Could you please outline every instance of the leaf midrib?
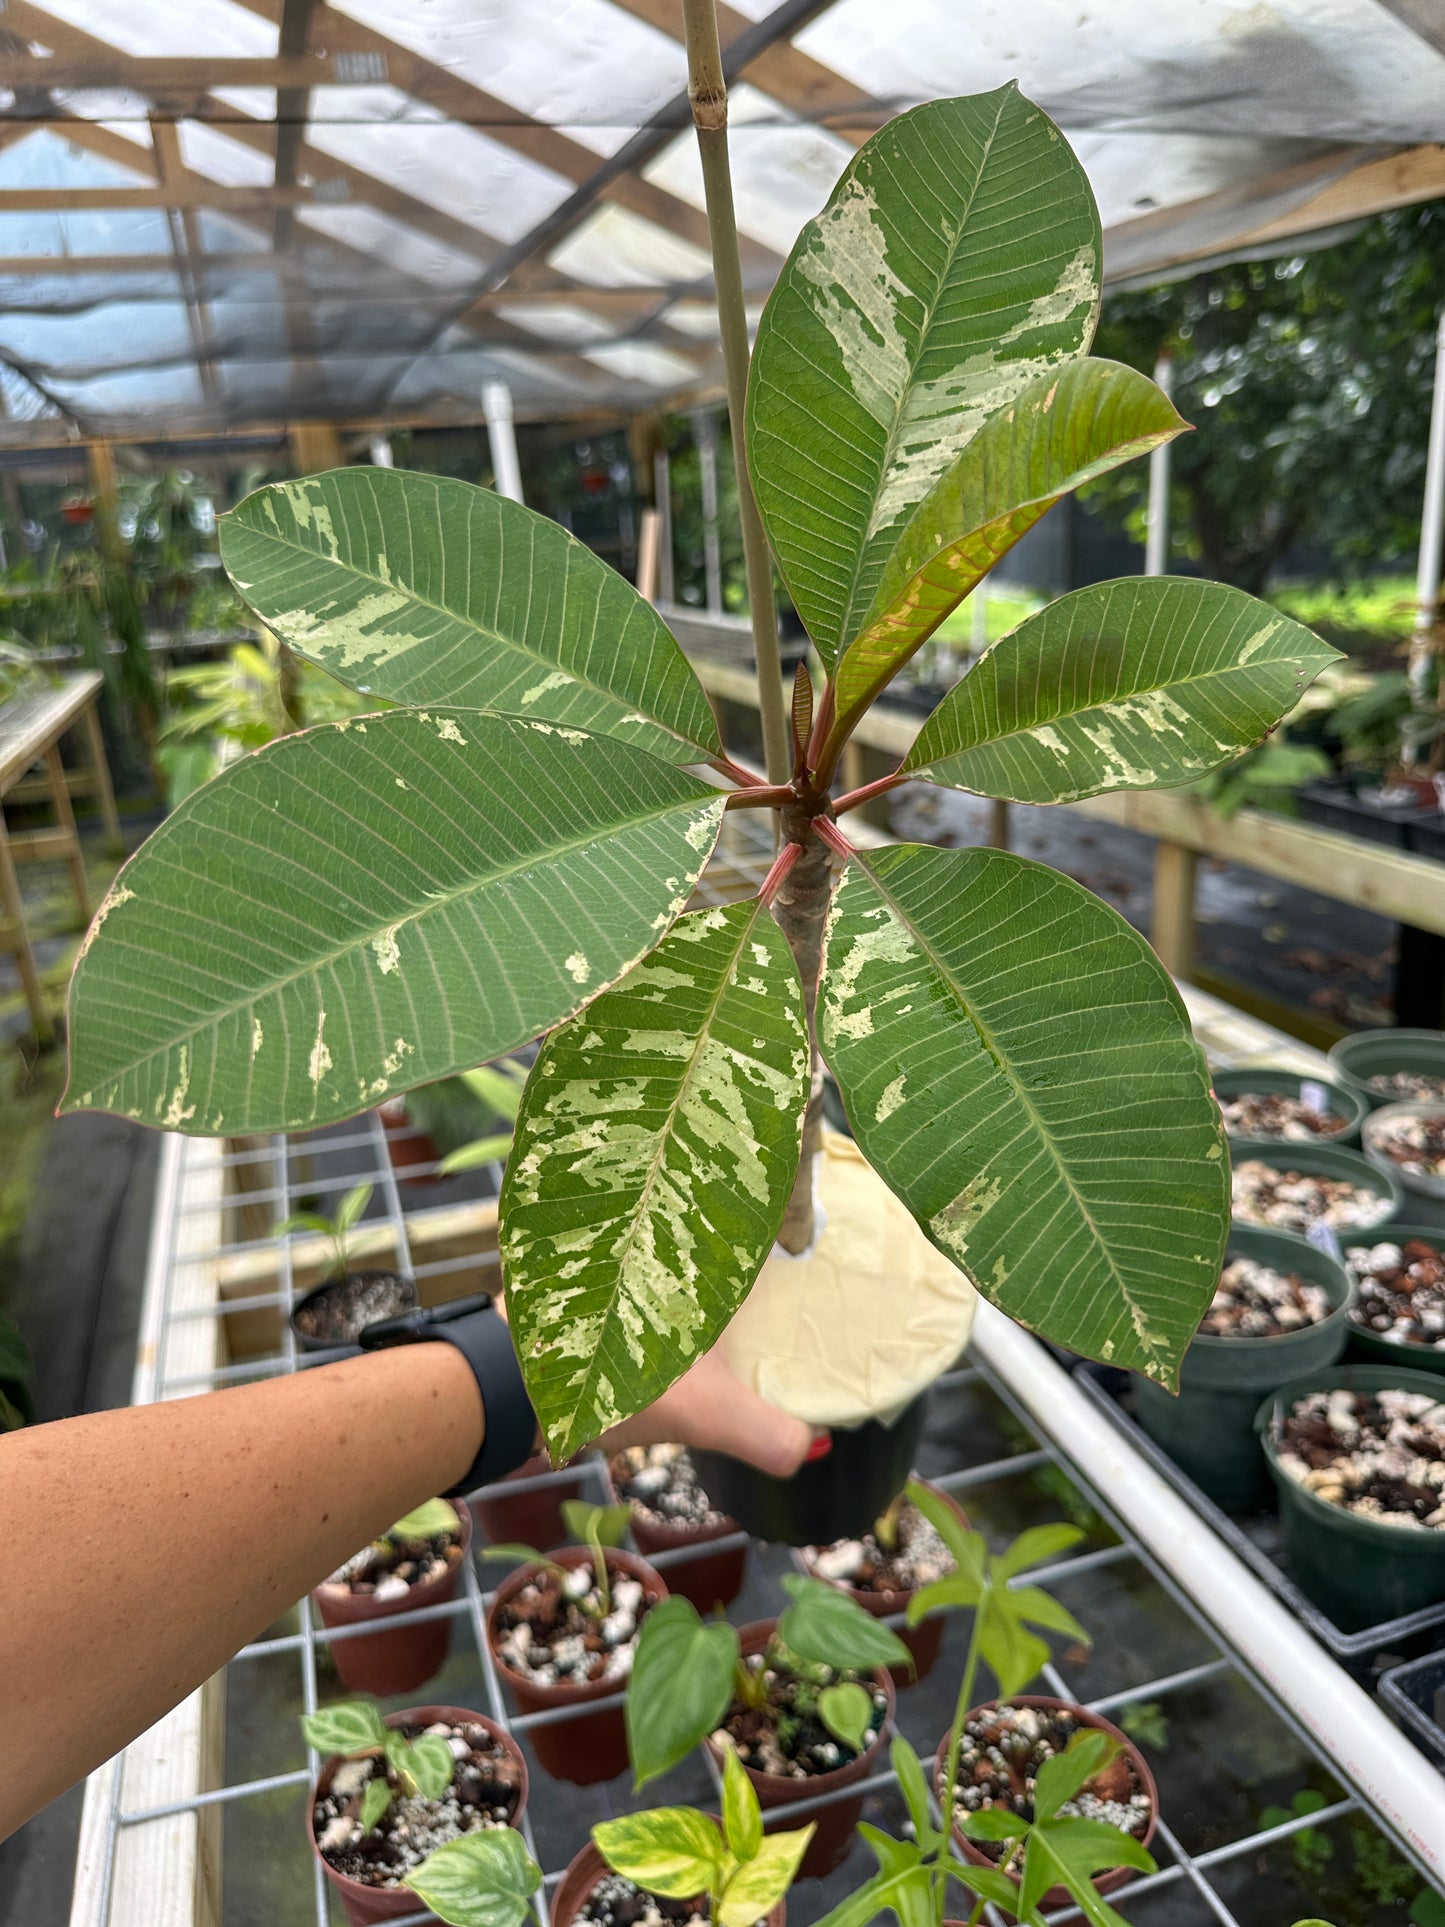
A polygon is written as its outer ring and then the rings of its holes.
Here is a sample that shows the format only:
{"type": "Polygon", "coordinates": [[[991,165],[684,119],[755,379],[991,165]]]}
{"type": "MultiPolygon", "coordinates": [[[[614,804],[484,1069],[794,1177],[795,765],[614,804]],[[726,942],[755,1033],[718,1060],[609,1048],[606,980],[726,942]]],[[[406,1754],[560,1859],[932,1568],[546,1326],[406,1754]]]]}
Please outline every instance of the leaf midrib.
{"type": "Polygon", "coordinates": [[[1158,1350],[1159,1342],[1146,1335],[1150,1327],[1145,1312],[1139,1307],[1119,1269],[1093,1215],[1065,1163],[1053,1135],[989,1027],[976,1010],[946,963],[880,878],[871,863],[860,853],[855,857],[893,913],[905,927],[956,998],[994,1064],[999,1068],[1036,1129],[1059,1175],[1084,1220],[1130,1313],[1141,1345],[1152,1355],[1158,1350]]]}
{"type": "MultiPolygon", "coordinates": [[[[594,827],[576,836],[554,844],[455,889],[429,897],[423,906],[397,919],[380,921],[369,932],[328,951],[325,955],[268,982],[263,987],[231,1003],[127,1063],[124,1067],[94,1080],[95,1085],[108,1084],[128,1076],[169,1050],[188,1043],[256,1004],[261,998],[277,995],[389,933],[393,934],[435,910],[446,908],[480,891],[510,880],[543,862],[562,858],[598,844],[600,832],[594,827]]],[[[679,799],[666,806],[609,824],[606,835],[620,834],[661,819],[686,805],[686,799],[679,799]]],[[[699,805],[709,799],[694,799],[699,805]]]]}
{"type": "MultiPolygon", "coordinates": [[[[682,1104],[693,1083],[704,1044],[709,1037],[721,1004],[731,984],[731,973],[748,935],[756,926],[760,914],[767,914],[761,900],[755,898],[753,912],[742,927],[729,961],[721,973],[718,987],[708,1006],[663,1126],[658,1130],[657,1143],[620,1255],[616,1259],[617,1284],[611,1294],[604,1315],[610,1319],[622,1290],[622,1280],[650,1198],[653,1194],[682,1104]]],[[[600,1375],[600,1347],[595,1350],[580,1390],[568,1413],[568,1450],[576,1449],[570,1429],[576,1425],[579,1410],[590,1399],[595,1378],[600,1375]]]]}
{"type": "MultiPolygon", "coordinates": [[[[415,605],[444,617],[503,648],[512,649],[551,673],[561,671],[577,684],[621,710],[639,711],[640,705],[586,676],[564,668],[559,660],[542,654],[534,645],[508,635],[409,587],[403,591],[415,605]]],[[[306,544],[249,523],[237,523],[261,540],[313,561],[323,563],[363,583],[370,582],[378,589],[396,590],[399,585],[352,562],[323,554],[306,544]]],[[[659,730],[688,745],[713,753],[703,741],[648,714],[644,719],[659,730]]],[[[288,645],[326,669],[327,664],[299,642],[288,645]]],[[[479,707],[471,704],[452,703],[450,699],[432,699],[432,707],[479,707]]],[[[695,680],[695,674],[679,646],[679,654],[695,680]]],[[[659,617],[658,626],[677,644],[659,617]]]]}

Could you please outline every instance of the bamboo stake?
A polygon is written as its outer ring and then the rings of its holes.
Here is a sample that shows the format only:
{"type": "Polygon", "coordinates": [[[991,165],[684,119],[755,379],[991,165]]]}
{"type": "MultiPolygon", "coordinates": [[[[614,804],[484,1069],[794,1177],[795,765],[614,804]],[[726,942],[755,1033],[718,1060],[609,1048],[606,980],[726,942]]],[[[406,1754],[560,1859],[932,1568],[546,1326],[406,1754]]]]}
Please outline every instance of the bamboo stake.
{"type": "Polygon", "coordinates": [[[690,101],[699,147],[710,236],[760,701],[765,765],[770,783],[785,784],[792,769],[770,556],[752,488],[746,460],[744,414],[749,358],[749,345],[727,141],[727,97],[714,0],[683,0],[690,101]]]}

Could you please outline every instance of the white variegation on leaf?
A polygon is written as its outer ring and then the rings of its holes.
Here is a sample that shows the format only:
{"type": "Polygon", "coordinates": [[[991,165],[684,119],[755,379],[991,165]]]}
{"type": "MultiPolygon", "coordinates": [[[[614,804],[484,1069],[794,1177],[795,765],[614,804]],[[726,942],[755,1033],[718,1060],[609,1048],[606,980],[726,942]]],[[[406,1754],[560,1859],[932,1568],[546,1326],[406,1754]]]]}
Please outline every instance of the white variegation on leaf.
{"type": "Polygon", "coordinates": [[[233,765],[185,801],[126,866],[82,945],[70,993],[71,1068],[63,1108],[115,1110],[153,1125],[199,1134],[302,1128],[348,1116],[388,1095],[510,1051],[566,1017],[645,954],[682,908],[718,834],[723,795],[678,768],[609,738],[484,713],[395,712],[294,734],[233,765]]]}
{"type": "Polygon", "coordinates": [[[931,1237],[996,1305],[1033,1331],[1093,1358],[1141,1371],[1169,1386],[1216,1286],[1229,1224],[1226,1141],[1204,1061],[1176,989],[1141,936],[1095,896],[1060,874],[1003,852],[903,845],[854,857],[839,882],[829,921],[818,1006],[820,1042],[861,1149],[931,1237]]]}
{"type": "Polygon", "coordinates": [[[823,212],[805,226],[767,303],[758,332],[746,402],[748,452],[760,510],[785,582],[816,646],[829,667],[864,625],[889,555],[911,514],[987,419],[1034,377],[1087,351],[1097,319],[1101,253],[1098,214],[1085,172],[1055,126],[1011,84],[991,93],[929,103],[896,117],[872,137],[848,167],[823,212]]]}
{"type": "Polygon", "coordinates": [[[715,1342],[751,1286],[777,1232],[796,1171],[809,1078],[808,1040],[801,984],[788,945],[765,906],[753,901],[687,915],[621,982],[548,1039],[529,1078],[501,1198],[501,1256],[511,1324],[527,1386],[554,1458],[563,1459],[608,1426],[652,1402],[715,1342]]]}
{"type": "Polygon", "coordinates": [[[1163,392],[1144,376],[1120,364],[1088,358],[1038,376],[987,421],[914,512],[889,556],[867,622],[838,664],[836,707],[842,721],[869,705],[939,624],[1062,495],[1173,438],[1186,427],[1163,392]]]}
{"type": "Polygon", "coordinates": [[[1231,761],[1274,727],[1337,652],[1283,613],[1231,586],[1179,578],[1129,578],[1085,588],[1063,597],[994,644],[929,717],[901,768],[914,776],[988,796],[1026,802],[1063,802],[1109,790],[1167,787],[1191,782],[1231,761]]]}
{"type": "Polygon", "coordinates": [[[625,579],[552,520],[486,489],[443,477],[361,466],[346,468],[266,487],[251,495],[220,523],[221,554],[235,585],[261,617],[296,650],[355,688],[411,706],[470,707],[529,716],[608,734],[676,763],[696,762],[720,748],[714,718],[696,676],[658,614],[625,579]]]}

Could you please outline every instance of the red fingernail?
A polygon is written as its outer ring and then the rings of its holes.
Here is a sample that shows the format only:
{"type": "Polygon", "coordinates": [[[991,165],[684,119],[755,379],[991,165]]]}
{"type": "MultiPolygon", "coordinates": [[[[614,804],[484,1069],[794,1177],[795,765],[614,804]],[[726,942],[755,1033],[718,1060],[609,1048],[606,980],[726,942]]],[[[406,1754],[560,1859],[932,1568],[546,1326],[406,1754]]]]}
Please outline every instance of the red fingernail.
{"type": "Polygon", "coordinates": [[[811,1462],[819,1460],[827,1456],[831,1449],[832,1442],[830,1433],[822,1432],[815,1437],[811,1443],[806,1454],[805,1462],[811,1462]]]}

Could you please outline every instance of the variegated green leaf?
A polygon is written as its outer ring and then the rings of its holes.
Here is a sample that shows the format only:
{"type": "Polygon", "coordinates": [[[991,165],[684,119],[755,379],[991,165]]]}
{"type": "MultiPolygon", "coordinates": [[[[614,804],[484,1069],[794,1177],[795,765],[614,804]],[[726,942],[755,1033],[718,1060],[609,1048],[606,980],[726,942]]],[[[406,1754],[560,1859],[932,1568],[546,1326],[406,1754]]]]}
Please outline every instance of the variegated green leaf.
{"type": "Polygon", "coordinates": [[[251,495],[220,523],[220,551],[238,591],[292,647],[354,688],[413,706],[465,707],[520,714],[609,734],[678,764],[697,761],[720,747],[712,712],[694,673],[658,614],[625,579],[550,519],[485,489],[445,477],[353,466],[266,487],[251,495]]]}
{"type": "Polygon", "coordinates": [[[155,1125],[200,1134],[305,1127],[350,1115],[387,1095],[506,1052],[564,1018],[643,955],[682,907],[714,843],[723,797],[677,768],[613,740],[473,711],[451,716],[398,711],[291,735],[235,764],[184,802],[121,872],[80,951],[70,999],[71,1073],[63,1108],[115,1110],[155,1125]]]}
{"type": "Polygon", "coordinates": [[[913,514],[888,558],[867,621],[838,664],[836,706],[840,720],[869,705],[940,623],[1063,494],[1175,437],[1186,427],[1167,397],[1148,378],[1120,364],[1090,358],[1039,375],[987,420],[913,514]]]}
{"type": "Polygon", "coordinates": [[[665,1897],[686,1899],[714,1891],[721,1883],[725,1844],[715,1823],[696,1809],[673,1807],[634,1813],[594,1825],[591,1836],[607,1864],[646,1891],[665,1897]]]}
{"type": "Polygon", "coordinates": [[[300,1716],[302,1728],[307,1744],[323,1755],[348,1755],[382,1747],[385,1743],[388,1731],[377,1708],[368,1701],[352,1701],[318,1709],[315,1713],[300,1716]]]}
{"type": "Polygon", "coordinates": [[[940,784],[1022,802],[1063,802],[1109,790],[1155,788],[1188,783],[1232,760],[1272,728],[1337,652],[1289,617],[1232,586],[1180,578],[1127,578],[1067,594],[994,644],[930,716],[903,765],[904,770],[940,784]]]}
{"type": "Polygon", "coordinates": [[[810,1822],[798,1829],[770,1834],[761,1840],[755,1855],[733,1872],[719,1901],[716,1914],[718,1927],[754,1927],[786,1895],[816,1829],[816,1822],[810,1822]]]}
{"type": "Polygon", "coordinates": [[[509,1828],[493,1828],[467,1834],[436,1849],[421,1865],[404,1877],[404,1885],[414,1890],[437,1917],[455,1927],[518,1927],[531,1916],[531,1897],[541,1885],[541,1871],[532,1859],[520,1834],[509,1828]]]}
{"type": "Polygon", "coordinates": [[[841,878],[830,915],[818,1007],[821,1045],[861,1149],[932,1239],[993,1302],[1028,1328],[1088,1356],[1140,1370],[1173,1389],[1180,1359],[1216,1287],[1229,1220],[1228,1156],[1206,1066],[1175,988],[1143,939],[1115,912],[1068,878],[1005,852],[901,846],[855,856],[841,878]]]}
{"type": "Polygon", "coordinates": [[[748,1291],[776,1235],[796,1170],[810,1072],[802,988],[787,942],[757,899],[682,917],[659,946],[610,991],[546,1041],[528,1082],[501,1197],[501,1254],[512,1328],[530,1395],[555,1459],[562,1460],[607,1427],[650,1403],[717,1339],[748,1291]]]}
{"type": "Polygon", "coordinates": [[[747,448],[759,505],[782,575],[815,644],[829,667],[863,626],[889,554],[907,520],[986,419],[1038,374],[1087,351],[1097,317],[1101,248],[1098,216],[1086,175],[1056,127],[1011,84],[988,94],[928,103],[896,117],[872,137],[844,173],[823,212],[804,227],[768,302],[758,331],[747,400],[747,448]]]}

